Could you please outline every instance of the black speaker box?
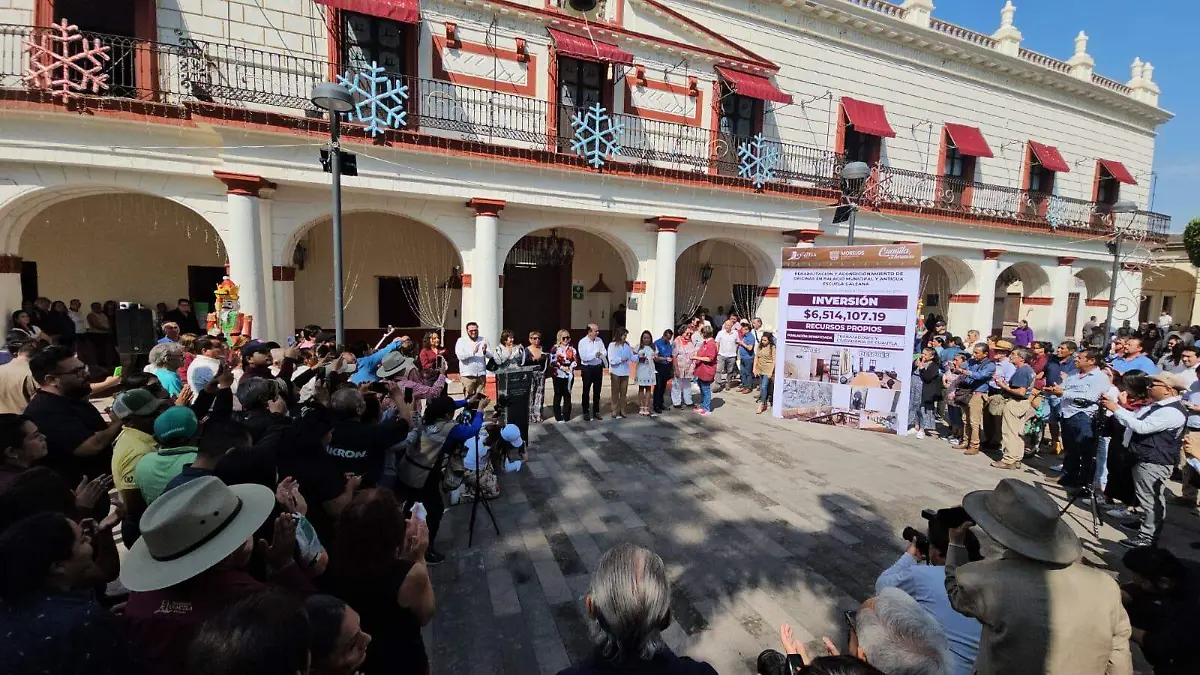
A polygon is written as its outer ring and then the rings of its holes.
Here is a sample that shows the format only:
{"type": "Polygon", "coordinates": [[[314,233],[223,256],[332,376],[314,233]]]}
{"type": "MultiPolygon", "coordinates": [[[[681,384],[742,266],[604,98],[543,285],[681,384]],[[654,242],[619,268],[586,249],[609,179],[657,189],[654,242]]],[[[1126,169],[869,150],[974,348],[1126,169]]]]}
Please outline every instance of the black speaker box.
{"type": "Polygon", "coordinates": [[[125,355],[146,354],[154,347],[158,339],[153,312],[150,308],[138,307],[139,308],[118,309],[116,313],[116,336],[118,353],[125,355]]]}

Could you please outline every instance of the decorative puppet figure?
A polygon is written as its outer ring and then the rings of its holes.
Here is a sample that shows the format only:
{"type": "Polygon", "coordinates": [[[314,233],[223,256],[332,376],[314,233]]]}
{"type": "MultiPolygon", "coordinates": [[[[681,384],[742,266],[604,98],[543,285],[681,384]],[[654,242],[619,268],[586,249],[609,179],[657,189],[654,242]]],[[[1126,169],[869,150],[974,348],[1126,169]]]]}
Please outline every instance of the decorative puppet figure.
{"type": "Polygon", "coordinates": [[[207,315],[207,331],[209,335],[224,335],[231,345],[240,344],[250,339],[252,328],[252,317],[240,312],[239,293],[239,287],[231,281],[226,275],[215,291],[215,311],[207,315]]]}

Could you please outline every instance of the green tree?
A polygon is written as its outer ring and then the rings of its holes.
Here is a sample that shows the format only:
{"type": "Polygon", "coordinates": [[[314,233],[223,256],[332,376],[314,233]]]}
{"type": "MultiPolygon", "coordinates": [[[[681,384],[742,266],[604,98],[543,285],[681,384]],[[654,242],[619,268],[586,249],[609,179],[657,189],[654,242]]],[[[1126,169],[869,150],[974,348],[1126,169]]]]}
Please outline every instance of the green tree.
{"type": "Polygon", "coordinates": [[[1195,266],[1200,267],[1200,218],[1193,218],[1185,228],[1182,238],[1184,246],[1191,262],[1195,266]]]}

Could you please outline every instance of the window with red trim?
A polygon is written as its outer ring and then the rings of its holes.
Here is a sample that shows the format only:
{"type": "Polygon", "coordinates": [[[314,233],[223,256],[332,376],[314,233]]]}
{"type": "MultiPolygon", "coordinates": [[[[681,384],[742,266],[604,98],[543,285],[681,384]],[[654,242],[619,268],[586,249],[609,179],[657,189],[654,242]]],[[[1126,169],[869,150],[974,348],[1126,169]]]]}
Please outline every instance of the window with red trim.
{"type": "Polygon", "coordinates": [[[407,24],[387,19],[349,12],[341,12],[341,58],[343,70],[355,70],[369,67],[372,63],[376,63],[391,74],[414,75],[410,62],[411,46],[416,39],[416,24],[407,24]]]}
{"type": "Polygon", "coordinates": [[[1028,216],[1044,216],[1048,209],[1050,197],[1053,193],[1056,173],[1043,165],[1032,148],[1027,148],[1025,173],[1026,177],[1025,196],[1022,205],[1022,214],[1028,216]]]}
{"type": "Polygon", "coordinates": [[[606,63],[564,56],[559,56],[557,60],[557,120],[560,151],[568,151],[575,133],[571,123],[572,117],[576,111],[589,107],[597,103],[611,111],[614,85],[612,81],[610,65],[606,63]]]}
{"type": "Polygon", "coordinates": [[[943,154],[941,161],[943,181],[940,197],[944,203],[956,205],[969,205],[970,185],[974,179],[976,164],[976,157],[960,152],[949,133],[943,130],[943,154]]]}
{"type": "MultiPolygon", "coordinates": [[[[104,39],[103,43],[110,48],[110,55],[103,72],[108,75],[109,88],[105,95],[132,98],[149,98],[158,85],[152,69],[153,56],[151,46],[138,40],[156,40],[156,10],[153,0],[107,0],[101,3],[94,0],[52,0],[48,8],[55,24],[65,19],[70,23],[78,26],[81,32],[125,37],[129,40],[104,39]]],[[[77,42],[73,48],[82,49],[77,42]]]]}
{"type": "Polygon", "coordinates": [[[734,176],[738,175],[739,163],[737,157],[737,149],[744,142],[762,131],[764,115],[764,101],[734,93],[727,83],[721,81],[718,128],[719,142],[717,146],[717,173],[721,175],[734,176]]]}
{"type": "Polygon", "coordinates": [[[1120,183],[1108,170],[1103,164],[1098,163],[1097,172],[1097,177],[1095,202],[1110,205],[1115,204],[1119,199],[1120,187],[1120,183]]]}
{"type": "Polygon", "coordinates": [[[843,108],[841,114],[844,127],[843,142],[843,150],[847,162],[861,161],[873,165],[880,161],[882,153],[882,138],[877,136],[857,131],[843,108]]]}

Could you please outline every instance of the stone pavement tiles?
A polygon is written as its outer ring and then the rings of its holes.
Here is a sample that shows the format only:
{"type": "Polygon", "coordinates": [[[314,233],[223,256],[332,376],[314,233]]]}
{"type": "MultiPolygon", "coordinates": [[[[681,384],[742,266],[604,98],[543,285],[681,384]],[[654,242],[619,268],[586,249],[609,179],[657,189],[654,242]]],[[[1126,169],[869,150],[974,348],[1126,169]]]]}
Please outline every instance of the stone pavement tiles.
{"type": "MultiPolygon", "coordinates": [[[[730,394],[713,415],[702,419],[687,409],[651,419],[632,416],[620,421],[548,423],[534,429],[530,462],[518,473],[501,477],[502,495],[491,503],[501,535],[497,536],[485,511],[480,507],[471,549],[467,544],[471,504],[450,507],[437,544],[448,560],[432,570],[439,608],[425,635],[434,674],[553,674],[582,658],[590,649],[583,603],[590,577],[604,551],[625,540],[640,543],[663,556],[671,579],[673,624],[664,636],[674,651],[708,661],[721,673],[752,673],[760,650],[778,647],[778,625],[791,622],[798,637],[816,646],[825,634],[842,644],[846,638],[842,614],[873,594],[875,578],[906,549],[898,534],[906,524],[925,529],[920,510],[957,504],[969,490],[992,488],[1001,477],[1018,475],[1034,481],[1041,474],[991,469],[985,456],[965,457],[942,441],[901,438],[757,416],[749,396],[730,394]]],[[[1120,532],[1106,525],[1102,544],[1085,537],[1092,565],[1119,559],[1120,532]]],[[[1067,518],[1084,534],[1085,512],[1075,508],[1067,518]]]]}

